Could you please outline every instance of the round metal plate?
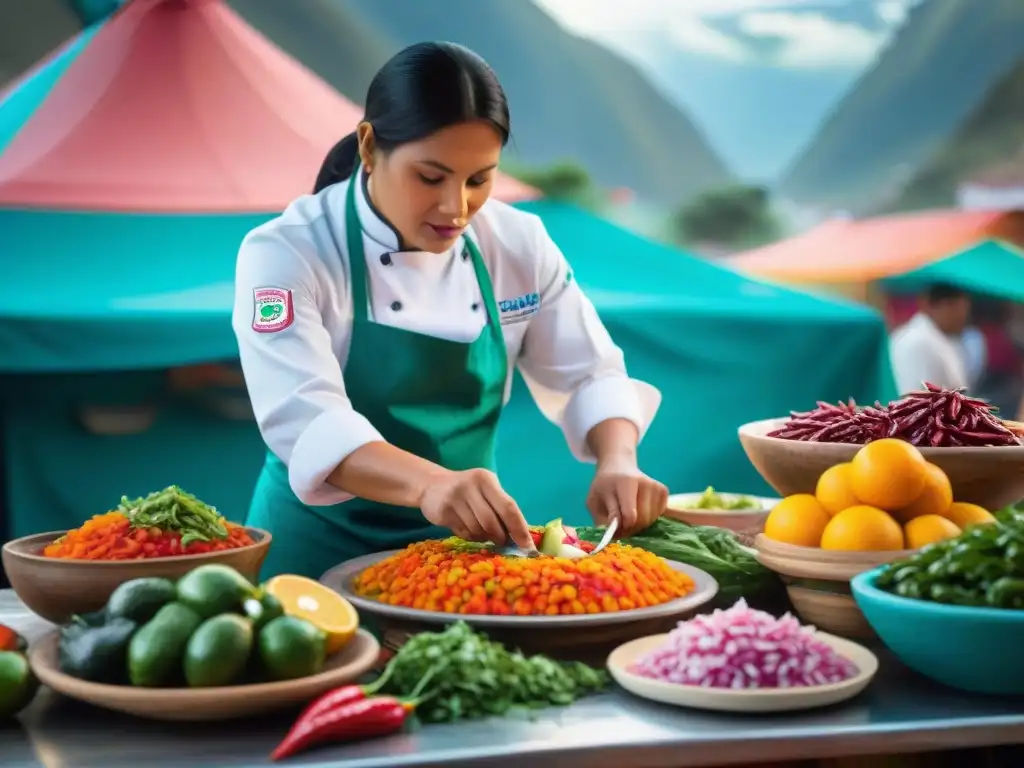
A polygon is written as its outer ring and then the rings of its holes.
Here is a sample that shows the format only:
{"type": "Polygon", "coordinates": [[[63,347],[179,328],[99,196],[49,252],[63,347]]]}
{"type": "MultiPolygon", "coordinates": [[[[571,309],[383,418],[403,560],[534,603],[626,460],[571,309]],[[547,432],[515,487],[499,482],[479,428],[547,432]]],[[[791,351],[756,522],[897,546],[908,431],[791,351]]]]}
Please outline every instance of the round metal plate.
{"type": "Polygon", "coordinates": [[[605,626],[655,618],[669,617],[693,610],[714,598],[718,591],[718,584],[710,574],[692,566],[672,561],[664,561],[672,568],[688,575],[694,581],[694,589],[689,595],[659,605],[622,611],[593,614],[549,616],[516,616],[465,614],[436,612],[391,605],[357,595],[352,588],[352,581],[364,569],[399,551],[393,550],[364,556],[350,560],[327,571],[319,581],[342,595],[359,610],[371,614],[404,621],[442,625],[462,620],[476,627],[549,629],[605,626]]]}

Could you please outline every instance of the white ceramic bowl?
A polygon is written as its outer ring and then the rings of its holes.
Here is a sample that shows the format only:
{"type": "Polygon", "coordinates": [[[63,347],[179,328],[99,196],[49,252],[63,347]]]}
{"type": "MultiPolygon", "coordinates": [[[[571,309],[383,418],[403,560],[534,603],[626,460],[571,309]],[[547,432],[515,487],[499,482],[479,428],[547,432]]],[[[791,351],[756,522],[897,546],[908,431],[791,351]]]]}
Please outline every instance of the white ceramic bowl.
{"type": "Polygon", "coordinates": [[[871,651],[853,642],[818,631],[815,636],[857,667],[858,674],[844,682],[797,688],[753,689],[720,689],[658,681],[635,674],[629,668],[647,653],[666,642],[667,635],[652,635],[628,642],[619,647],[609,656],[607,665],[610,673],[618,684],[634,695],[665,704],[715,711],[745,713],[770,713],[823,707],[850,699],[865,689],[870,683],[878,669],[878,660],[871,651]]]}
{"type": "Polygon", "coordinates": [[[781,500],[777,498],[762,497],[743,494],[719,493],[722,498],[730,500],[742,497],[753,500],[761,506],[757,509],[706,509],[693,507],[703,494],[703,492],[674,494],[668,497],[666,516],[693,525],[704,525],[725,528],[750,539],[763,531],[764,525],[770,511],[781,500]]]}

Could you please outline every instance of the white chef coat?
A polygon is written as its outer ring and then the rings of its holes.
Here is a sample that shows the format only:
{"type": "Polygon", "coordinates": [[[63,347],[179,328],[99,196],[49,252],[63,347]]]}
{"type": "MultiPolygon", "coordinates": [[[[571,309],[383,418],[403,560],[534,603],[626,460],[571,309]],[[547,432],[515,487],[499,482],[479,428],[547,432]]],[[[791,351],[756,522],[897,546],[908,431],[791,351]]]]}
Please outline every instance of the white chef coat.
{"type": "MultiPolygon", "coordinates": [[[[241,363],[257,423],[268,448],[288,466],[290,485],[301,502],[327,506],[353,498],[325,481],[328,476],[349,454],[367,443],[384,440],[373,424],[355,410],[346,395],[343,373],[351,338],[353,312],[345,229],[347,181],[295,200],[281,215],[249,232],[241,246],[237,263],[233,326],[239,343],[241,363]],[[257,332],[255,291],[268,288],[291,292],[290,325],[274,332],[257,332]],[[338,240],[332,239],[327,222],[332,222],[338,240]]],[[[643,435],[660,405],[661,395],[653,386],[628,378],[622,351],[613,343],[592,305],[573,279],[569,265],[538,217],[492,199],[473,218],[471,232],[492,280],[509,362],[505,400],[510,396],[513,370],[517,365],[543,414],[562,429],[572,452],[579,460],[594,461],[585,440],[592,427],[609,418],[629,419],[643,435]]],[[[365,180],[355,182],[367,266],[369,311],[373,321],[453,341],[472,342],[482,331],[488,319],[472,263],[461,242],[444,254],[399,250],[399,236],[368,202],[365,180]]]]}
{"type": "Polygon", "coordinates": [[[963,348],[954,339],[942,332],[928,316],[918,312],[906,323],[893,332],[890,345],[892,363],[898,389],[901,394],[922,389],[922,382],[926,381],[945,388],[957,388],[969,386],[963,348]]]}

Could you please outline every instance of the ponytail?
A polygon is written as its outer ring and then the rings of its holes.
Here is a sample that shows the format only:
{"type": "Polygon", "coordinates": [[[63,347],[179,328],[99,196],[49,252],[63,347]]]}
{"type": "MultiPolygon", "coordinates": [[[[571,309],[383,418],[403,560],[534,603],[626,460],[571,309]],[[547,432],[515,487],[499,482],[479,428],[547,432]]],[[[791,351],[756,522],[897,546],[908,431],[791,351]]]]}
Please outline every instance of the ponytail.
{"type": "Polygon", "coordinates": [[[353,173],[356,165],[358,154],[358,138],[356,133],[352,132],[339,141],[328,153],[323,162],[315,183],[313,193],[317,194],[326,188],[349,178],[353,173]]]}

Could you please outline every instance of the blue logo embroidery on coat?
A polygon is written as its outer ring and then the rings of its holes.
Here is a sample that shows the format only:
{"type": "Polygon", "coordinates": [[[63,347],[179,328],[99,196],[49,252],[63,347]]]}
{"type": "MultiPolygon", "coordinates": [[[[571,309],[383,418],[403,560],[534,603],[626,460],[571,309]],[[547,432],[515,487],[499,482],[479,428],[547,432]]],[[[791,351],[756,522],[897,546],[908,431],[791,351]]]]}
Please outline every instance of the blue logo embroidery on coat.
{"type": "Polygon", "coordinates": [[[539,309],[540,299],[540,295],[536,292],[531,292],[513,299],[502,300],[498,302],[498,305],[503,321],[522,318],[534,313],[539,309]]]}

